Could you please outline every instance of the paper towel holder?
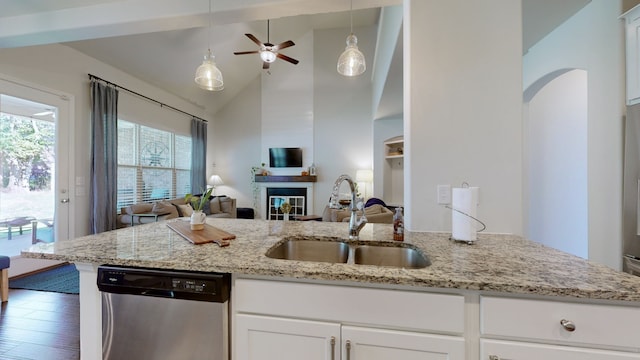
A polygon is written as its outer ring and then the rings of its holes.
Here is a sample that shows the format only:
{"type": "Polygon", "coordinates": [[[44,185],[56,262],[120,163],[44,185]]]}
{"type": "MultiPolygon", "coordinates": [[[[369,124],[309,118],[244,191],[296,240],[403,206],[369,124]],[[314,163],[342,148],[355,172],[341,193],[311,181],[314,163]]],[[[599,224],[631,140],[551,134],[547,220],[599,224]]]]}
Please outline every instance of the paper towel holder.
{"type": "MultiPolygon", "coordinates": [[[[452,233],[449,239],[455,241],[464,242],[470,245],[475,243],[476,239],[476,233],[484,231],[486,229],[486,225],[480,220],[476,216],[475,212],[472,208],[468,208],[472,211],[467,212],[467,206],[463,205],[462,204],[462,208],[459,208],[453,204],[443,206],[463,216],[473,220],[481,225],[483,227],[480,229],[476,229],[472,230],[474,235],[468,234],[465,235],[465,230],[462,229],[462,238],[458,238],[454,237],[456,233],[460,235],[461,233],[460,229],[456,231],[456,228],[452,229],[452,233]]],[[[477,207],[477,192],[478,188],[474,188],[475,190],[476,196],[475,200],[468,199],[466,200],[472,202],[467,205],[475,204],[477,207]]],[[[465,181],[461,184],[461,188],[471,190],[469,183],[465,181]]],[[[468,226],[473,226],[470,222],[468,226]]],[[[455,199],[455,191],[454,193],[454,201],[455,199]]],[[[471,194],[475,193],[472,190],[471,194]]]]}
{"type": "MultiPolygon", "coordinates": [[[[486,224],[477,218],[470,215],[464,212],[454,208],[448,205],[445,205],[445,207],[451,210],[459,213],[465,216],[470,218],[483,226],[483,227],[475,232],[481,232],[485,230],[486,228],[486,224]]],[[[469,245],[475,244],[476,240],[462,240],[453,238],[453,236],[450,236],[449,239],[450,240],[458,242],[463,242],[468,244],[469,245]]]]}

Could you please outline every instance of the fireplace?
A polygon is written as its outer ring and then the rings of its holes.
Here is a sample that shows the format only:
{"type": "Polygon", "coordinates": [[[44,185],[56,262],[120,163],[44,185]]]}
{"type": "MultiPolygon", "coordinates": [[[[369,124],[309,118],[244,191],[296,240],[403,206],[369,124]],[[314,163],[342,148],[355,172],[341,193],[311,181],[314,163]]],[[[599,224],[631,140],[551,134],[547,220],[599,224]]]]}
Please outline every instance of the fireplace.
{"type": "Polygon", "coordinates": [[[256,185],[259,189],[259,195],[257,198],[260,203],[256,208],[258,213],[257,217],[265,220],[272,219],[276,220],[284,218],[284,214],[279,209],[280,205],[285,201],[289,202],[292,206],[290,217],[298,215],[308,215],[314,213],[314,185],[317,180],[317,176],[279,175],[271,175],[267,176],[255,176],[256,185]]]}
{"type": "Polygon", "coordinates": [[[291,209],[289,213],[289,217],[307,215],[307,187],[266,187],[265,212],[267,220],[283,220],[285,215],[280,208],[283,203],[287,202],[291,205],[291,209]]]}

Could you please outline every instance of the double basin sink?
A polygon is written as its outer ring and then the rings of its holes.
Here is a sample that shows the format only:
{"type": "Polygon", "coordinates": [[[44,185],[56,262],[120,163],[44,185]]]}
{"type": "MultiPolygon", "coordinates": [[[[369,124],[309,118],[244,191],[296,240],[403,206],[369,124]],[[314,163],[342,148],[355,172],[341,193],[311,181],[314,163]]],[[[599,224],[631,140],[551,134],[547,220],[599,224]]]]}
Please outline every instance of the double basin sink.
{"type": "Polygon", "coordinates": [[[404,243],[378,242],[365,242],[359,241],[349,242],[328,238],[288,238],[276,244],[267,251],[266,256],[270,258],[289,260],[353,264],[360,265],[369,265],[416,269],[428,267],[431,263],[429,258],[419,249],[412,245],[404,243]]]}

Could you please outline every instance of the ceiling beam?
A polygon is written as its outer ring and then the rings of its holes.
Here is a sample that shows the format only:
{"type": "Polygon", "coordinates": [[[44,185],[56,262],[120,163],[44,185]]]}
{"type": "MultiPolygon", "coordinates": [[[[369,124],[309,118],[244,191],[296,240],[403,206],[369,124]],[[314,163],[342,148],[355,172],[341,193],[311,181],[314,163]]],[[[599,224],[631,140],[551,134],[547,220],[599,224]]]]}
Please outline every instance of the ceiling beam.
{"type": "MultiPolygon", "coordinates": [[[[208,1],[142,0],[125,0],[116,2],[88,2],[83,6],[35,12],[12,16],[0,16],[0,47],[4,48],[47,44],[155,32],[206,26],[208,22],[208,1]]],[[[213,3],[213,24],[219,25],[300,15],[344,11],[349,9],[349,3],[345,0],[218,0],[213,3]]],[[[388,6],[401,4],[403,0],[355,0],[354,9],[388,6]]]]}

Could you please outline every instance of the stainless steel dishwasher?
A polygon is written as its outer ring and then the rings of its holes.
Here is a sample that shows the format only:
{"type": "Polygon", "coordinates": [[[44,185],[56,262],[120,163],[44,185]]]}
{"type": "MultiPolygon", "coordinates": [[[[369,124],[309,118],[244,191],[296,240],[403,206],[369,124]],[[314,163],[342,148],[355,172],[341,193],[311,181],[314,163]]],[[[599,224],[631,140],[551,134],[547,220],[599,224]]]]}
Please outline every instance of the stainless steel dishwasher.
{"type": "Polygon", "coordinates": [[[229,360],[228,311],[228,301],[230,294],[230,274],[188,272],[102,266],[98,270],[97,286],[102,293],[102,325],[103,359],[135,359],[139,360],[174,359],[196,359],[229,360]]]}

